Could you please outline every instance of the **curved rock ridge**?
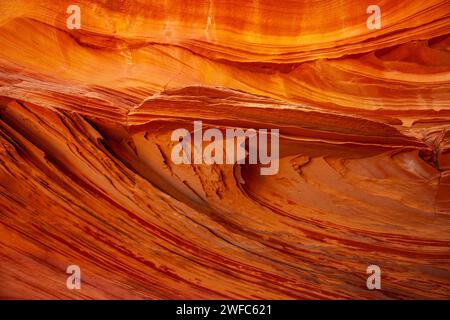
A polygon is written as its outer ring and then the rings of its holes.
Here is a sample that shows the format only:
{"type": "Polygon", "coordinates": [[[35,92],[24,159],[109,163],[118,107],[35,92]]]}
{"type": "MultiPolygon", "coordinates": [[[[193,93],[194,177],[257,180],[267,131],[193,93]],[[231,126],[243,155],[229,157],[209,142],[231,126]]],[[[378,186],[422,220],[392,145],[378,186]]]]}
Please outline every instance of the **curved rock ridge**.
{"type": "Polygon", "coordinates": [[[382,28],[375,31],[366,28],[367,10],[372,1],[162,1],[77,1],[81,11],[81,29],[67,29],[67,3],[51,0],[36,2],[20,0],[0,4],[0,298],[7,299],[435,299],[450,299],[450,5],[448,1],[380,1],[382,28]],[[237,163],[223,164],[174,164],[172,132],[183,127],[194,136],[194,121],[202,121],[203,130],[218,129],[224,136],[227,129],[279,129],[279,169],[276,175],[261,175],[262,164],[237,163]],[[381,290],[369,290],[366,285],[368,265],[381,267],[381,290]],[[81,270],[81,289],[70,290],[66,285],[68,265],[78,265],[81,270]]]}

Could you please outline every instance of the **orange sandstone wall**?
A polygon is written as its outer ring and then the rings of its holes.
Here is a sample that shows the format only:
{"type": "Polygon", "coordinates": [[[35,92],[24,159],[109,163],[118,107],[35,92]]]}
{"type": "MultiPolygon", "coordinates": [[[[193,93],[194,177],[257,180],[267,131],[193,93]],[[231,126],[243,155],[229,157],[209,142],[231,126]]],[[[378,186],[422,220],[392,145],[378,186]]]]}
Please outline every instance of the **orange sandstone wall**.
{"type": "Polygon", "coordinates": [[[312,1],[233,0],[187,1],[76,1],[81,10],[81,29],[67,29],[68,1],[0,0],[0,297],[4,299],[26,298],[127,299],[387,299],[450,298],[450,4],[447,0],[369,1],[346,0],[312,1]],[[205,128],[278,128],[280,132],[279,174],[260,176],[260,164],[173,164],[171,133],[175,128],[192,128],[193,120],[202,120],[205,128]],[[83,285],[79,291],[66,288],[67,265],[80,265],[83,285]],[[374,263],[382,269],[382,290],[368,290],[366,268],[374,263]],[[366,25],[367,7],[373,3],[381,7],[382,27],[371,31],[366,25]]]}

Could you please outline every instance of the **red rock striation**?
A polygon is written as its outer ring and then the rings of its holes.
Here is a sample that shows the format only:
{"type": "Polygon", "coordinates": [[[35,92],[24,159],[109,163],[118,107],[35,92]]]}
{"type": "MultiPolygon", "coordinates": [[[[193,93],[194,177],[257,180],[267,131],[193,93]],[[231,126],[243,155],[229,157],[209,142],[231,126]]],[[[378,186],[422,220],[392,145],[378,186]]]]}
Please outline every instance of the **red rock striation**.
{"type": "Polygon", "coordinates": [[[370,31],[366,26],[368,1],[77,1],[81,9],[81,30],[68,30],[66,24],[68,1],[0,1],[0,298],[99,299],[109,298],[192,299],[385,299],[450,298],[450,3],[445,0],[380,1],[383,28],[370,31]],[[178,127],[192,129],[193,120],[201,120],[206,128],[276,128],[280,130],[279,174],[260,176],[260,165],[174,164],[171,160],[171,132],[178,127]],[[76,264],[82,269],[82,290],[66,289],[66,266],[76,264]],[[368,290],[366,268],[373,263],[382,269],[382,290],[368,290]]]}

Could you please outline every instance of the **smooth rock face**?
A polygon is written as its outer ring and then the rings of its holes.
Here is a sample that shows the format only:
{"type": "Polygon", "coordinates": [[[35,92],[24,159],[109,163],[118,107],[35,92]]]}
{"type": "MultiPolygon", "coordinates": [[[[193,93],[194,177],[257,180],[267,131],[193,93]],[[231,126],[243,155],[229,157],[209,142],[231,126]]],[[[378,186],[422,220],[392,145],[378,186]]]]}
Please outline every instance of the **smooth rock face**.
{"type": "Polygon", "coordinates": [[[67,29],[67,3],[55,0],[37,1],[0,1],[0,298],[64,298],[209,299],[373,299],[450,298],[450,3],[445,0],[380,1],[382,29],[368,30],[366,9],[373,1],[240,1],[76,1],[81,9],[81,29],[67,29]],[[279,174],[260,176],[260,164],[173,164],[171,133],[177,128],[191,129],[194,120],[202,120],[205,128],[278,128],[280,132],[279,174]],[[368,290],[366,269],[370,264],[381,267],[382,290],[368,290]],[[66,285],[68,265],[78,265],[81,270],[81,290],[69,290],[66,285]]]}

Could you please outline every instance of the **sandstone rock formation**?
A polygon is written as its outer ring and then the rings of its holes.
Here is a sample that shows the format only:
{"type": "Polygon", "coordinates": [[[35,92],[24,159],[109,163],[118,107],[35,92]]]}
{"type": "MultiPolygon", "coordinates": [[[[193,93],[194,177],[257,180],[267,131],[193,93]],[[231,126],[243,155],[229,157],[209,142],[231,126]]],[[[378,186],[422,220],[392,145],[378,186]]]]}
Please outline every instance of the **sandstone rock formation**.
{"type": "Polygon", "coordinates": [[[382,29],[368,30],[366,9],[373,1],[268,1],[191,1],[77,1],[81,11],[81,29],[66,28],[68,1],[0,1],[0,298],[33,298],[240,299],[375,299],[450,298],[450,3],[446,0],[378,1],[382,11],[382,29]],[[199,119],[210,128],[280,128],[280,173],[272,176],[259,175],[259,165],[174,165],[171,161],[171,131],[181,127],[192,128],[192,122],[199,119]],[[82,269],[82,290],[66,289],[66,266],[75,264],[82,269]],[[382,269],[382,289],[370,291],[366,286],[366,268],[373,263],[382,269]]]}

